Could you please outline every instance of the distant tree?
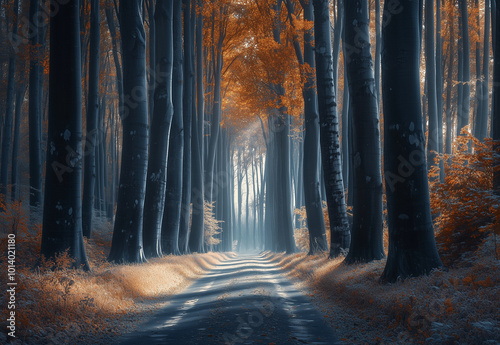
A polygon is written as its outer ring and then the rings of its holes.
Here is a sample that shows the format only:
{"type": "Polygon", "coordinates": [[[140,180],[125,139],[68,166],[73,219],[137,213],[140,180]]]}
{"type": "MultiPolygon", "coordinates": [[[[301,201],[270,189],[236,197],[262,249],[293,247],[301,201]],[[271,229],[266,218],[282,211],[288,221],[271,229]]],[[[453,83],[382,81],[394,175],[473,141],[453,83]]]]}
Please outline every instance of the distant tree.
{"type": "Polygon", "coordinates": [[[94,190],[96,183],[96,146],[101,138],[98,134],[97,120],[99,112],[99,71],[100,63],[99,59],[100,53],[100,15],[99,0],[92,0],[91,5],[90,34],[89,69],[89,74],[87,103],[86,130],[84,157],[85,161],[84,168],[84,183],[82,213],[83,235],[90,239],[92,228],[92,219],[94,204],[94,190]]]}
{"type": "Polygon", "coordinates": [[[171,122],[173,117],[172,88],[173,44],[173,0],[160,0],[156,2],[155,21],[156,28],[155,33],[155,56],[154,76],[156,83],[154,90],[154,105],[150,133],[148,171],[144,210],[144,250],[147,258],[161,256],[161,229],[164,210],[166,183],[167,157],[171,122]]]}
{"type": "Polygon", "coordinates": [[[81,183],[82,181],[81,164],[82,153],[81,68],[79,14],[79,1],[72,1],[65,4],[59,4],[59,11],[50,19],[50,55],[48,132],[47,143],[46,179],[45,184],[46,191],[44,202],[41,254],[48,258],[52,258],[68,249],[70,257],[74,259],[74,266],[89,269],[83,242],[82,225],[81,183]]]}
{"type": "Polygon", "coordinates": [[[314,11],[315,51],[317,85],[318,91],[318,104],[320,127],[320,139],[322,162],[324,174],[327,202],[331,233],[330,257],[337,257],[344,251],[348,250],[350,243],[349,225],[347,216],[342,174],[340,145],[339,140],[339,126],[336,108],[336,99],[333,72],[333,65],[331,45],[329,6],[329,0],[313,0],[314,11]]]}
{"type": "Polygon", "coordinates": [[[108,260],[114,262],[144,262],[143,241],[143,214],[148,155],[148,120],[146,70],[146,40],[142,15],[142,1],[120,1],[120,24],[122,45],[123,87],[125,99],[121,113],[123,129],[123,137],[120,182],[115,222],[111,249],[108,260]]]}
{"type": "Polygon", "coordinates": [[[346,258],[346,263],[367,262],[385,257],[383,243],[382,194],[381,158],[378,107],[374,76],[369,30],[368,0],[352,0],[345,3],[345,22],[350,24],[345,26],[346,64],[349,83],[350,106],[352,107],[353,179],[353,226],[351,232],[351,242],[348,256],[346,258]]]}
{"type": "Polygon", "coordinates": [[[397,280],[429,273],[432,269],[443,267],[436,248],[430,208],[429,193],[425,155],[425,136],[423,130],[420,97],[420,44],[421,40],[420,19],[421,4],[417,1],[401,0],[399,6],[394,7],[387,1],[384,5],[384,13],[391,14],[391,19],[383,28],[382,75],[384,118],[384,162],[388,217],[389,239],[389,251],[386,266],[381,278],[382,281],[393,282],[397,280]]]}

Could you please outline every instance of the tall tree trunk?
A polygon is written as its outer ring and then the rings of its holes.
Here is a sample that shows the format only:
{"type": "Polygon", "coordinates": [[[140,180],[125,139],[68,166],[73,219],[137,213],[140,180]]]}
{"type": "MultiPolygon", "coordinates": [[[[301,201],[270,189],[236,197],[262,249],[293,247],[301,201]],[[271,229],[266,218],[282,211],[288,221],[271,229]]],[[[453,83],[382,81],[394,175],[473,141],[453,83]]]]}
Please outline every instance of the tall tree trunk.
{"type": "Polygon", "coordinates": [[[436,157],[436,153],[439,153],[438,144],[438,119],[436,85],[436,66],[435,51],[434,16],[434,0],[425,0],[425,38],[426,74],[427,94],[428,114],[429,122],[427,148],[427,164],[428,170],[435,166],[434,158],[436,157]]]}
{"type": "Polygon", "coordinates": [[[480,102],[480,113],[477,114],[478,120],[476,124],[477,130],[477,137],[481,140],[488,136],[487,130],[489,114],[489,85],[490,71],[489,72],[490,57],[490,10],[491,12],[489,0],[485,0],[485,16],[484,37],[483,46],[484,44],[483,57],[483,62],[480,87],[481,87],[479,102],[480,102]]]}
{"type": "Polygon", "coordinates": [[[389,2],[384,3],[384,10],[393,13],[391,19],[383,29],[382,78],[384,114],[384,161],[389,233],[389,250],[387,262],[381,280],[389,282],[429,273],[431,270],[442,266],[436,247],[431,215],[425,155],[425,135],[423,131],[420,96],[420,76],[419,72],[420,58],[420,3],[410,0],[402,0],[397,8],[391,7],[389,2]]]}
{"type": "Polygon", "coordinates": [[[354,214],[349,253],[345,261],[348,263],[367,262],[385,257],[383,243],[382,195],[383,189],[382,185],[379,119],[369,33],[368,1],[364,0],[346,1],[345,8],[345,23],[349,23],[345,28],[345,43],[349,50],[350,54],[346,56],[346,62],[352,111],[352,133],[354,168],[353,175],[354,179],[353,202],[353,210],[354,214]]]}
{"type": "MultiPolygon", "coordinates": [[[[443,60],[442,51],[443,41],[441,31],[441,0],[436,0],[436,56],[435,60],[436,72],[436,95],[437,99],[436,103],[437,107],[437,143],[438,151],[441,155],[443,152],[443,96],[442,98],[443,90],[443,67],[442,58],[443,60]]],[[[439,162],[440,181],[444,183],[444,162],[441,158],[439,162]]]]}
{"type": "MultiPolygon", "coordinates": [[[[15,84],[16,56],[15,51],[10,51],[8,74],[7,80],[6,115],[5,115],[2,139],[1,154],[0,177],[0,196],[6,198],[7,193],[8,175],[8,170],[10,158],[10,147],[11,147],[14,113],[15,84]]],[[[18,19],[19,0],[15,0],[13,8],[13,22],[12,37],[17,37],[18,27],[18,19]]]]}
{"type": "MultiPolygon", "coordinates": [[[[326,239],[325,226],[320,189],[318,165],[319,151],[319,127],[316,89],[314,72],[308,71],[306,74],[306,81],[303,89],[305,125],[304,142],[303,148],[304,152],[303,163],[303,175],[304,185],[303,185],[307,218],[307,224],[309,232],[309,254],[328,250],[328,245],[326,239]]],[[[314,47],[313,49],[314,38],[312,29],[304,32],[304,61],[314,70],[315,66],[314,47]]],[[[312,2],[308,1],[304,7],[304,20],[310,21],[314,20],[314,16],[312,2]]]]}
{"type": "Polygon", "coordinates": [[[330,257],[334,258],[348,250],[350,243],[350,236],[347,215],[342,175],[338,117],[336,111],[336,98],[334,86],[330,28],[330,24],[328,0],[313,0],[314,12],[315,48],[316,72],[318,92],[318,104],[320,124],[320,137],[321,151],[325,182],[326,193],[331,232],[331,238],[330,257]]]}
{"type": "MultiPolygon", "coordinates": [[[[213,186],[213,180],[215,157],[216,148],[220,130],[221,114],[222,113],[221,106],[221,83],[223,62],[223,55],[222,51],[225,35],[223,27],[221,25],[219,32],[219,38],[215,47],[212,47],[212,55],[215,60],[214,65],[214,80],[213,113],[212,118],[210,121],[210,140],[208,149],[208,153],[205,170],[206,173],[205,178],[205,197],[208,202],[212,202],[213,186]]],[[[219,14],[221,18],[225,15],[222,4],[219,14]]]]}
{"type": "Polygon", "coordinates": [[[85,161],[84,168],[84,181],[82,213],[82,217],[83,235],[90,239],[92,228],[93,202],[94,189],[96,181],[96,146],[102,138],[102,134],[98,133],[97,124],[97,119],[99,111],[99,83],[100,51],[99,47],[100,43],[100,17],[99,0],[92,0],[91,5],[90,34],[89,69],[89,86],[87,102],[86,131],[84,157],[85,161]]]}
{"type": "Polygon", "coordinates": [[[462,117],[461,124],[462,128],[469,124],[470,102],[470,59],[469,36],[468,8],[467,0],[459,0],[459,6],[461,14],[462,31],[461,36],[463,44],[463,90],[462,117]]]}
{"type": "Polygon", "coordinates": [[[108,260],[114,262],[141,262],[145,260],[143,248],[143,215],[148,156],[148,119],[147,96],[146,67],[146,40],[142,16],[142,1],[120,1],[120,22],[122,45],[123,83],[123,90],[125,97],[122,113],[123,136],[120,181],[116,215],[111,249],[108,260]]]}
{"type": "Polygon", "coordinates": [[[42,240],[41,247],[41,254],[50,259],[68,249],[69,256],[74,259],[73,266],[89,269],[84,247],[82,230],[81,185],[82,180],[81,161],[82,150],[81,73],[80,35],[79,20],[79,1],[73,1],[66,4],[59,4],[59,11],[50,19],[50,63],[49,86],[49,120],[45,186],[47,191],[44,202],[42,240]]]}
{"type": "Polygon", "coordinates": [[[194,70],[194,58],[193,54],[194,38],[191,22],[195,19],[191,17],[192,0],[183,0],[184,26],[184,67],[183,102],[184,146],[183,169],[183,176],[182,201],[180,223],[179,246],[181,253],[185,253],[188,251],[190,215],[191,207],[191,179],[192,129],[194,94],[193,96],[194,70]]]}
{"type": "Polygon", "coordinates": [[[22,84],[17,87],[16,96],[15,114],[14,135],[12,155],[11,186],[11,201],[20,200],[20,195],[18,195],[19,174],[18,173],[18,161],[20,141],[20,128],[22,112],[22,106],[26,90],[26,86],[23,81],[22,84]]]}
{"type": "Polygon", "coordinates": [[[149,145],[150,149],[148,165],[148,173],[144,209],[144,251],[147,258],[161,256],[162,252],[161,245],[161,230],[165,204],[167,159],[170,130],[173,115],[172,90],[173,46],[173,0],[160,0],[156,2],[155,15],[155,55],[154,77],[155,81],[153,115],[151,121],[150,140],[149,145]]]}
{"type": "Polygon", "coordinates": [[[203,168],[203,147],[204,95],[203,70],[203,17],[202,13],[203,7],[203,1],[197,0],[197,6],[199,11],[196,17],[196,104],[196,119],[193,115],[192,155],[192,224],[189,243],[191,252],[204,252],[204,190],[203,181],[204,177],[203,168]]]}
{"type": "MultiPolygon", "coordinates": [[[[492,139],[497,141],[493,148],[496,152],[494,163],[493,184],[493,189],[497,195],[500,195],[500,161],[498,153],[500,149],[500,145],[498,142],[500,140],[500,35],[499,37],[500,29],[500,21],[497,20],[500,16],[500,6],[496,6],[495,11],[497,19],[494,28],[495,35],[494,46],[494,61],[493,84],[492,120],[492,139]]],[[[496,1],[492,0],[492,3],[496,1]]]]}
{"type": "Polygon", "coordinates": [[[119,102],[119,110],[123,111],[124,104],[123,97],[124,99],[123,86],[123,81],[122,70],[118,54],[119,50],[118,49],[118,36],[116,32],[115,21],[114,22],[113,10],[110,8],[106,8],[105,12],[109,31],[111,36],[113,60],[114,60],[116,76],[117,87],[119,102]]]}
{"type": "Polygon", "coordinates": [[[452,108],[452,90],[454,87],[453,83],[453,79],[454,57],[455,59],[454,49],[455,45],[453,15],[452,10],[448,15],[448,22],[450,33],[450,40],[448,46],[449,46],[447,80],[446,110],[446,138],[445,153],[451,154],[452,148],[453,119],[452,117],[453,113],[452,108]]]}
{"type": "Polygon", "coordinates": [[[157,63],[155,50],[156,48],[156,35],[155,10],[155,0],[146,0],[149,2],[147,4],[149,24],[149,66],[148,73],[149,77],[148,94],[148,106],[149,122],[152,127],[152,120],[154,112],[154,92],[156,80],[156,72],[157,68],[156,65],[157,63]]]}
{"type": "Polygon", "coordinates": [[[380,0],[375,0],[375,38],[376,42],[375,53],[375,65],[374,69],[375,79],[375,89],[377,97],[377,102],[379,109],[381,104],[380,87],[380,68],[381,46],[382,41],[381,32],[381,25],[380,0]]]}
{"type": "Polygon", "coordinates": [[[42,67],[40,59],[41,51],[38,31],[44,31],[38,26],[39,0],[30,0],[29,19],[33,30],[30,41],[30,64],[29,87],[29,164],[30,206],[41,207],[42,197],[42,172],[41,149],[41,121],[42,116],[41,107],[42,67]]]}
{"type": "Polygon", "coordinates": [[[164,254],[172,254],[176,255],[180,254],[178,242],[179,242],[179,226],[181,214],[181,209],[183,178],[183,152],[184,144],[183,121],[183,78],[182,33],[182,3],[179,1],[174,1],[173,10],[173,64],[172,99],[174,112],[170,131],[168,152],[167,171],[166,190],[164,214],[162,221],[162,250],[164,254]]]}

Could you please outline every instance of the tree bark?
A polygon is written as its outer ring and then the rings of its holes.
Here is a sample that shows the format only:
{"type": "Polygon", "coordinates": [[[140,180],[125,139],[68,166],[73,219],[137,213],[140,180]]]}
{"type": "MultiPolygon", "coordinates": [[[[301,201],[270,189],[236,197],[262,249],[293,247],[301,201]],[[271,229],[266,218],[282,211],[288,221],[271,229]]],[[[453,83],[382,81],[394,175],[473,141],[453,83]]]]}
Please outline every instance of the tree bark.
{"type": "Polygon", "coordinates": [[[197,6],[199,11],[196,17],[196,55],[196,117],[193,115],[192,154],[192,224],[190,236],[190,248],[191,252],[197,252],[201,253],[205,251],[204,230],[204,188],[203,181],[204,177],[203,168],[203,146],[204,97],[203,68],[203,17],[202,13],[203,7],[203,2],[199,0],[197,6]]]}
{"type": "Polygon", "coordinates": [[[173,115],[172,90],[173,46],[173,0],[158,0],[156,4],[154,20],[155,24],[155,55],[154,78],[155,82],[154,91],[154,102],[150,133],[148,171],[144,209],[144,250],[146,258],[157,257],[162,255],[161,242],[161,230],[165,204],[167,159],[170,130],[173,115]]]}
{"type": "Polygon", "coordinates": [[[182,3],[179,1],[174,1],[173,10],[173,68],[172,75],[173,79],[172,94],[173,108],[174,112],[170,131],[168,152],[167,171],[166,190],[164,214],[162,221],[162,248],[163,254],[172,254],[176,255],[180,254],[179,247],[179,226],[181,214],[181,209],[183,178],[183,154],[184,144],[183,121],[183,65],[182,42],[182,3]]]}
{"type": "Polygon", "coordinates": [[[29,87],[29,173],[30,195],[30,206],[40,207],[42,200],[42,171],[41,148],[41,128],[42,114],[41,103],[42,99],[41,95],[42,67],[40,59],[41,52],[39,36],[38,32],[42,30],[38,26],[39,0],[30,0],[29,20],[32,25],[32,29],[30,43],[30,64],[29,87]]]}
{"type": "Polygon", "coordinates": [[[19,188],[18,187],[19,180],[18,167],[18,161],[20,141],[20,128],[22,112],[22,105],[26,90],[26,86],[23,81],[22,85],[17,86],[16,97],[15,114],[14,135],[12,155],[11,182],[11,201],[20,200],[20,196],[18,192],[19,188]]]}
{"type": "Polygon", "coordinates": [[[467,0],[459,0],[459,8],[461,12],[462,33],[461,36],[463,44],[463,92],[462,115],[461,126],[460,130],[469,124],[470,104],[470,59],[469,36],[468,8],[467,0]]]}
{"type": "Polygon", "coordinates": [[[425,136],[423,130],[420,97],[420,77],[419,73],[420,55],[420,3],[410,0],[401,0],[399,6],[391,8],[387,1],[384,6],[384,11],[392,11],[392,18],[383,29],[382,78],[384,113],[384,161],[389,233],[389,250],[387,262],[381,280],[389,282],[429,273],[431,270],[442,266],[436,247],[430,208],[425,152],[425,136]]]}
{"type": "Polygon", "coordinates": [[[345,3],[345,43],[350,54],[345,56],[349,83],[349,93],[351,101],[352,115],[353,169],[354,184],[353,197],[353,210],[354,214],[349,253],[345,259],[346,263],[367,262],[385,257],[383,243],[382,194],[381,158],[378,107],[369,34],[368,0],[352,0],[345,3]]]}
{"type": "Polygon", "coordinates": [[[41,247],[41,254],[50,259],[68,249],[69,256],[74,259],[73,267],[89,269],[84,247],[82,230],[81,185],[82,180],[81,161],[82,152],[81,71],[80,35],[79,20],[79,1],[73,1],[66,4],[59,4],[59,11],[50,19],[50,63],[49,86],[49,120],[45,186],[47,191],[44,202],[42,240],[41,247]]]}
{"type": "Polygon", "coordinates": [[[119,263],[130,262],[135,263],[145,261],[143,246],[143,214],[146,183],[148,152],[148,119],[147,96],[146,67],[146,40],[142,16],[142,1],[120,1],[120,22],[122,46],[123,81],[124,103],[121,112],[123,128],[122,157],[118,201],[111,250],[108,260],[119,263]]]}
{"type": "Polygon", "coordinates": [[[427,93],[428,115],[429,121],[427,147],[427,166],[429,170],[436,165],[434,159],[439,152],[438,145],[438,119],[436,85],[436,69],[434,23],[434,0],[425,0],[425,38],[426,74],[427,93]]]}
{"type": "Polygon", "coordinates": [[[183,177],[182,200],[180,223],[179,246],[181,253],[188,253],[189,229],[191,206],[191,175],[192,127],[194,95],[193,96],[194,62],[193,50],[194,42],[194,36],[191,23],[195,18],[191,18],[191,0],[183,0],[184,26],[184,76],[183,103],[184,137],[183,177]]]}
{"type": "Polygon", "coordinates": [[[84,168],[84,181],[82,215],[83,235],[89,238],[91,237],[94,196],[94,189],[96,181],[96,146],[102,138],[102,133],[98,133],[97,123],[97,119],[99,112],[99,83],[100,51],[99,47],[100,43],[100,12],[98,0],[92,0],[91,5],[89,67],[89,86],[87,102],[86,131],[84,157],[85,161],[84,168]]]}
{"type": "Polygon", "coordinates": [[[327,0],[313,0],[314,12],[315,48],[316,72],[318,92],[318,105],[320,124],[320,139],[322,160],[324,173],[327,202],[330,221],[331,235],[330,257],[334,258],[348,250],[350,243],[350,238],[342,176],[340,145],[339,140],[338,119],[336,111],[336,98],[334,86],[330,28],[329,8],[327,0]]]}
{"type": "MultiPolygon", "coordinates": [[[[303,89],[304,109],[304,136],[302,170],[303,168],[303,188],[307,218],[307,224],[309,235],[309,254],[325,251],[329,248],[326,239],[325,226],[320,189],[318,165],[319,151],[319,127],[316,89],[314,73],[310,71],[305,71],[305,81],[303,89]]],[[[313,44],[314,40],[313,29],[304,32],[304,56],[302,64],[307,63],[313,71],[315,67],[315,61],[313,44]]],[[[314,17],[312,2],[308,1],[303,3],[304,16],[304,20],[313,21],[314,17]]]]}
{"type": "MultiPolygon", "coordinates": [[[[500,21],[497,20],[494,26],[496,33],[494,43],[494,60],[493,83],[492,121],[492,139],[496,142],[493,147],[495,151],[493,180],[493,189],[497,195],[500,195],[500,160],[499,155],[500,145],[498,141],[500,140],[500,41],[499,37],[500,29],[500,21]]],[[[495,10],[497,19],[500,17],[500,6],[496,6],[495,10]]]]}

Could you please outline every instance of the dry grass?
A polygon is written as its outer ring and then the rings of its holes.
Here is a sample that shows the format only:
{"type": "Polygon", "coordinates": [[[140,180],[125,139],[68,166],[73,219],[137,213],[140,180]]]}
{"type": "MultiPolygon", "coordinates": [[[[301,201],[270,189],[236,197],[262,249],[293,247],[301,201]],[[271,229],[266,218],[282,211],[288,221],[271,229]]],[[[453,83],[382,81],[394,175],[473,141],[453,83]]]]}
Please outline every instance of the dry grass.
{"type": "MultiPolygon", "coordinates": [[[[105,261],[110,247],[111,224],[101,221],[91,240],[85,241],[85,245],[92,271],[87,273],[69,268],[71,261],[65,253],[51,262],[45,261],[37,269],[33,269],[39,253],[40,228],[36,227],[17,234],[17,248],[16,327],[17,341],[24,344],[98,342],[107,343],[111,337],[132,326],[145,311],[152,311],[170,296],[179,292],[221,261],[228,258],[227,254],[216,253],[170,256],[151,260],[146,264],[112,265],[105,261]],[[109,338],[103,340],[103,335],[109,338]]],[[[3,306],[7,305],[5,288],[0,293],[0,300],[3,306]]],[[[6,248],[6,234],[2,233],[0,239],[2,248],[6,248]]],[[[1,272],[6,272],[5,258],[1,257],[0,262],[1,272]]],[[[1,328],[6,329],[6,314],[2,313],[1,328]]],[[[0,344],[5,340],[5,336],[0,335],[0,344]]]]}
{"type": "Polygon", "coordinates": [[[342,263],[342,259],[329,260],[326,256],[308,256],[304,253],[292,255],[276,254],[267,254],[271,259],[285,269],[288,275],[304,283],[313,299],[319,299],[334,322],[335,312],[340,305],[356,314],[375,330],[380,332],[381,343],[398,343],[398,339],[406,339],[401,343],[444,344],[479,344],[488,343],[495,344],[500,341],[500,262],[495,259],[493,238],[489,238],[482,247],[460,266],[444,271],[437,270],[428,276],[415,278],[389,285],[380,284],[378,280],[381,275],[385,264],[385,260],[349,266],[342,263]]]}

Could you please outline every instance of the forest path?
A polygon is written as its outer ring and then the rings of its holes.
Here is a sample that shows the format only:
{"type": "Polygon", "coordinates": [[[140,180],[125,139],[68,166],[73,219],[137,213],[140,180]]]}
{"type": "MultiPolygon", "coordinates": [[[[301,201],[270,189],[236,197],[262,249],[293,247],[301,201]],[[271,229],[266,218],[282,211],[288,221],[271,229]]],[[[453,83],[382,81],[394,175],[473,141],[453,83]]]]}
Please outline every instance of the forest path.
{"type": "Polygon", "coordinates": [[[296,289],[291,281],[283,276],[280,268],[260,254],[241,254],[220,264],[194,283],[182,293],[171,297],[167,306],[157,311],[149,321],[139,326],[137,331],[125,335],[119,340],[122,345],[161,344],[191,345],[202,344],[326,344],[331,345],[340,344],[333,331],[306,296],[296,289]]]}

